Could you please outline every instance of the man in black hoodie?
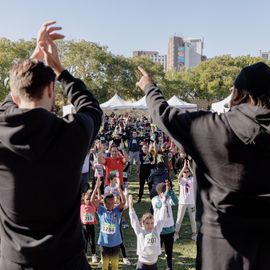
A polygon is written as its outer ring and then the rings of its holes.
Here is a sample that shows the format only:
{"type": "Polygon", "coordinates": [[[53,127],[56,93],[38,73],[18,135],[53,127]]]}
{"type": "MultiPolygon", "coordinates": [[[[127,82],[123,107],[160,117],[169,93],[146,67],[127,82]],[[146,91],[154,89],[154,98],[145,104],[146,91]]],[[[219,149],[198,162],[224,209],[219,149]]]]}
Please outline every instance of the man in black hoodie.
{"type": "Polygon", "coordinates": [[[0,213],[1,245],[0,270],[7,270],[27,269],[32,270],[85,270],[89,268],[84,252],[84,243],[80,221],[81,171],[84,159],[100,127],[102,114],[99,104],[81,80],[75,78],[66,70],[62,66],[59,60],[56,46],[52,40],[64,37],[55,31],[61,29],[52,25],[56,22],[50,22],[43,25],[38,35],[36,48],[32,58],[18,63],[13,66],[10,73],[10,80],[11,92],[0,106],[0,213]],[[77,112],[61,118],[51,112],[54,106],[55,90],[54,92],[55,75],[62,84],[69,99],[77,112]],[[42,58],[48,65],[40,61],[42,58]]]}
{"type": "Polygon", "coordinates": [[[269,175],[270,153],[270,68],[265,64],[261,62],[243,68],[235,81],[232,90],[232,98],[230,102],[230,111],[221,115],[205,111],[201,111],[190,113],[169,106],[159,89],[144,70],[140,69],[143,75],[137,86],[145,91],[149,111],[154,121],[162,130],[173,138],[176,142],[181,144],[192,157],[196,165],[195,175],[197,181],[199,198],[197,208],[200,213],[201,226],[197,242],[197,269],[210,270],[265,270],[270,268],[270,236],[269,232],[270,224],[270,186],[269,175]]]}

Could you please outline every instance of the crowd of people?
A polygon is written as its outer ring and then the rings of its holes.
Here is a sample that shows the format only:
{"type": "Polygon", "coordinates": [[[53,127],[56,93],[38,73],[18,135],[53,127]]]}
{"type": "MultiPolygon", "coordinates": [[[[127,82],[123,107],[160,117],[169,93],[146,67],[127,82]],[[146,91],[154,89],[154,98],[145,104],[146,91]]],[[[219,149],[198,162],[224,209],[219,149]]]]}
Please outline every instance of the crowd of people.
{"type": "MultiPolygon", "coordinates": [[[[143,200],[145,183],[147,183],[148,191],[151,202],[149,209],[149,217],[157,222],[162,217],[163,224],[159,226],[160,233],[155,235],[156,239],[149,242],[147,246],[151,256],[151,248],[157,249],[156,245],[164,245],[167,262],[167,269],[173,269],[172,259],[173,251],[173,244],[179,237],[179,233],[184,214],[187,206],[190,214],[192,227],[192,239],[196,240],[197,232],[195,224],[195,206],[191,161],[182,148],[176,147],[172,140],[157,128],[146,116],[138,117],[132,116],[128,113],[117,115],[113,113],[105,116],[100,131],[89,152],[86,156],[82,172],[82,199],[81,216],[86,244],[85,250],[87,253],[87,245],[91,246],[92,262],[97,263],[95,240],[95,226],[97,222],[95,216],[96,212],[100,223],[100,234],[98,243],[101,247],[101,259],[100,263],[104,269],[108,269],[108,262],[111,261],[112,269],[118,269],[118,257],[120,249],[123,256],[123,263],[127,265],[131,264],[127,256],[122,232],[122,228],[129,227],[124,210],[130,206],[131,202],[128,198],[129,191],[128,184],[130,180],[139,182],[139,191],[137,199],[138,204],[143,200]],[[173,177],[178,175],[180,194],[178,216],[175,228],[172,205],[178,205],[178,199],[172,188],[173,177]],[[107,216],[117,210],[117,218],[113,221],[106,218],[106,231],[104,227],[104,215],[107,216]],[[161,213],[162,200],[164,196],[164,204],[168,211],[164,217],[161,213]],[[85,168],[88,163],[88,176],[91,182],[87,185],[85,178],[85,168]],[[131,175],[131,170],[135,166],[136,173],[131,175]],[[100,205],[102,199],[104,206],[100,205]],[[102,208],[102,214],[99,213],[102,208]]],[[[149,256],[140,260],[140,253],[137,269],[157,269],[158,252],[155,257],[149,256]]],[[[140,242],[140,252],[145,252],[144,248],[140,242]]],[[[137,224],[133,229],[137,235],[137,224]]],[[[130,216],[134,219],[135,213],[130,216]]]]}
{"type": "Polygon", "coordinates": [[[158,269],[158,257],[164,244],[168,270],[172,268],[173,242],[178,240],[184,213],[188,209],[192,233],[191,238],[197,240],[196,270],[268,270],[270,265],[269,225],[270,185],[269,179],[270,143],[270,67],[262,61],[243,68],[233,82],[229,111],[221,115],[207,111],[188,112],[169,106],[161,91],[151,77],[142,67],[137,67],[142,75],[137,85],[145,93],[148,110],[152,120],[145,118],[133,118],[128,115],[113,115],[104,117],[98,102],[80,79],[74,78],[70,72],[62,66],[55,40],[65,38],[52,20],[43,24],[38,33],[36,46],[30,58],[20,61],[15,61],[10,70],[10,92],[0,106],[0,270],[87,270],[91,268],[86,257],[87,245],[91,246],[92,262],[98,263],[95,235],[99,223],[99,235],[97,244],[101,247],[101,262],[103,270],[118,269],[120,248],[123,255],[124,263],[129,264],[125,248],[122,230],[130,225],[124,210],[128,209],[131,226],[137,238],[137,270],[158,269]],[[136,200],[139,206],[144,198],[144,187],[146,181],[152,205],[139,222],[128,186],[133,166],[136,166],[136,177],[140,187],[136,200]],[[75,108],[75,112],[59,118],[54,112],[56,79],[63,85],[64,93],[75,108]],[[177,175],[180,197],[176,196],[177,187],[173,187],[172,180],[177,175]],[[178,204],[178,211],[175,224],[171,207],[178,204]],[[89,168],[93,173],[91,187],[89,183],[89,168]],[[185,154],[184,149],[192,158],[185,154]]]}

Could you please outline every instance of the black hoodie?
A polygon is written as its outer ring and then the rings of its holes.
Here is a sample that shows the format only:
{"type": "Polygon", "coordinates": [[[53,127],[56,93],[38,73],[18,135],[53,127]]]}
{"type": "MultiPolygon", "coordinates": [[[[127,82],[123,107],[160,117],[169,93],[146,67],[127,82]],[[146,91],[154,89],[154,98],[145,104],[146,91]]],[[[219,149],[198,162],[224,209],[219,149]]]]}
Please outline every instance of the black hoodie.
{"type": "Polygon", "coordinates": [[[83,82],[70,75],[67,71],[63,71],[59,78],[71,103],[75,106],[76,113],[60,118],[43,108],[27,109],[18,109],[9,95],[0,106],[0,204],[1,238],[1,255],[7,259],[16,263],[40,266],[48,265],[48,270],[77,254],[84,249],[84,243],[82,235],[79,215],[80,199],[81,171],[84,159],[99,129],[101,122],[102,112],[97,101],[86,88],[83,82]]]}
{"type": "Polygon", "coordinates": [[[201,232],[213,237],[225,237],[242,234],[247,235],[263,236],[268,235],[270,224],[270,180],[269,176],[270,160],[270,110],[256,107],[248,104],[244,104],[234,107],[227,113],[220,115],[214,113],[203,111],[188,113],[176,108],[170,107],[163,97],[161,92],[156,86],[149,84],[145,89],[147,104],[152,117],[157,126],[174,139],[179,146],[179,142],[196,162],[197,168],[195,173],[201,202],[199,209],[202,223],[201,232]]]}

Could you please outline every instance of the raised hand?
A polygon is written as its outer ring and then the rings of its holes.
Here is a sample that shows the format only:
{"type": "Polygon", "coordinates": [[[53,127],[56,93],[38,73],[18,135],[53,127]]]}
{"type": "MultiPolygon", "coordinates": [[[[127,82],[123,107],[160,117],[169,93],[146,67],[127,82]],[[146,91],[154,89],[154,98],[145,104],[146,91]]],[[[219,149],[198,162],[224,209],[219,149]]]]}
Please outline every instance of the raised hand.
{"type": "Polygon", "coordinates": [[[120,188],[120,180],[118,176],[116,179],[116,186],[119,190],[120,188]]]}
{"type": "Polygon", "coordinates": [[[131,194],[128,196],[128,202],[129,208],[133,208],[133,198],[131,194]]]}
{"type": "Polygon", "coordinates": [[[99,189],[101,186],[101,181],[99,177],[98,176],[96,183],[96,185],[99,189]]]}
{"type": "Polygon", "coordinates": [[[139,66],[138,68],[142,75],[142,76],[139,81],[139,82],[136,83],[136,86],[140,88],[142,90],[144,90],[145,86],[149,84],[153,84],[153,81],[149,74],[141,67],[139,66]]]}
{"type": "Polygon", "coordinates": [[[166,188],[166,192],[168,192],[171,188],[170,181],[169,180],[165,180],[166,188]]]}
{"type": "Polygon", "coordinates": [[[44,55],[39,45],[40,42],[46,42],[48,39],[49,38],[52,40],[63,39],[65,36],[54,31],[58,31],[62,29],[61,27],[51,26],[52,25],[56,23],[56,21],[50,21],[43,23],[43,24],[39,30],[37,36],[36,43],[36,47],[31,57],[31,58],[39,60],[43,60],[44,59],[44,55]]]}
{"type": "Polygon", "coordinates": [[[47,41],[45,41],[39,42],[39,46],[42,51],[44,55],[44,59],[45,63],[53,69],[57,76],[60,75],[60,74],[64,69],[61,64],[60,61],[57,48],[54,42],[53,42],[49,37],[47,41]]]}
{"type": "Polygon", "coordinates": [[[121,151],[122,150],[124,149],[124,145],[123,140],[121,140],[120,147],[121,151]]]}

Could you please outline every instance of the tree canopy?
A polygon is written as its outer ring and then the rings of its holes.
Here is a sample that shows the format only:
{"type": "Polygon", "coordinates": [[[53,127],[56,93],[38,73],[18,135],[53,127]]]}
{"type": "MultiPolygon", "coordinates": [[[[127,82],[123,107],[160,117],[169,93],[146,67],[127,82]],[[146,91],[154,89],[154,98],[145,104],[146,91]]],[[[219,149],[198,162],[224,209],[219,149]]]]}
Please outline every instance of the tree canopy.
{"type": "MultiPolygon", "coordinates": [[[[125,99],[138,100],[144,94],[136,88],[136,82],[141,78],[136,66],[141,66],[147,70],[161,88],[166,98],[176,95],[184,100],[189,101],[195,98],[207,100],[209,103],[214,100],[220,100],[227,96],[235,78],[239,72],[244,66],[252,64],[259,61],[264,61],[259,57],[246,56],[232,57],[230,55],[218,56],[204,61],[195,68],[164,72],[161,65],[153,62],[146,57],[127,58],[123,56],[116,56],[109,52],[107,48],[98,44],[83,40],[79,41],[70,40],[68,41],[62,41],[58,43],[61,60],[64,66],[75,76],[83,80],[87,86],[94,94],[101,103],[109,99],[116,93],[125,99]]],[[[29,57],[35,46],[35,40],[29,41],[21,40],[15,41],[11,41],[5,38],[0,38],[0,100],[1,102],[9,90],[5,82],[9,75],[9,71],[12,64],[15,61],[29,57]]],[[[66,101],[63,97],[61,88],[58,86],[58,101],[62,107],[66,101]]]]}

